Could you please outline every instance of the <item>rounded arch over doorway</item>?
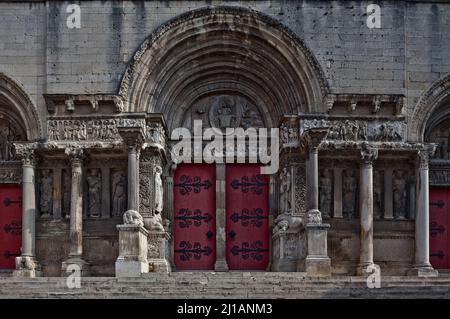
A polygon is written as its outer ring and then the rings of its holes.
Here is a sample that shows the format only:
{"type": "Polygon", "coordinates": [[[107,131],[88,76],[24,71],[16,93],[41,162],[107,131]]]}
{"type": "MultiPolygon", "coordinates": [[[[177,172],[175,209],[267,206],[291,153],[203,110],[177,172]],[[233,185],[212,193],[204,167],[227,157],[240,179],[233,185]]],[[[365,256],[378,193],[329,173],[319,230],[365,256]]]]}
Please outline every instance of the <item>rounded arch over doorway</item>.
{"type": "Polygon", "coordinates": [[[323,98],[330,91],[319,64],[303,42],[291,31],[276,20],[260,12],[238,7],[217,7],[199,9],[185,13],[167,22],[152,33],[139,48],[130,62],[123,76],[119,91],[128,112],[164,113],[170,129],[181,124],[184,113],[202,96],[228,94],[240,96],[256,105],[267,118],[267,126],[276,125],[282,114],[296,114],[300,112],[325,113],[323,98]]]}
{"type": "Polygon", "coordinates": [[[408,137],[410,141],[423,142],[427,135],[429,135],[429,130],[439,124],[439,122],[448,117],[449,113],[448,110],[450,103],[450,74],[445,77],[433,83],[429,89],[423,93],[413,110],[413,114],[410,121],[409,128],[408,137]]]}
{"type": "Polygon", "coordinates": [[[36,109],[28,95],[25,92],[24,88],[10,77],[5,74],[0,72],[0,117],[11,123],[15,128],[24,133],[18,135],[26,135],[21,138],[31,141],[39,139],[42,135],[42,126],[37,113],[36,109]]]}

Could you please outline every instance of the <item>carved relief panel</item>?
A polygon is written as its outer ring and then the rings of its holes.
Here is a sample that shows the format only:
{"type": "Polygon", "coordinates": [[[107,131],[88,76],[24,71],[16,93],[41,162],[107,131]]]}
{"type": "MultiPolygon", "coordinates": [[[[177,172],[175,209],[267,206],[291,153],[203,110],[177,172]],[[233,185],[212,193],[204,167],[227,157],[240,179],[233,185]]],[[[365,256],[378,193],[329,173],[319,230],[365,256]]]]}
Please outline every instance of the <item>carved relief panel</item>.
{"type": "Polygon", "coordinates": [[[11,122],[4,118],[0,114],[0,161],[11,161],[16,159],[13,143],[15,141],[26,140],[25,133],[11,122]]]}
{"type": "Polygon", "coordinates": [[[44,169],[40,171],[38,184],[39,186],[39,203],[41,218],[51,218],[53,215],[53,175],[53,171],[49,169],[44,169]]]}
{"type": "Polygon", "coordinates": [[[215,127],[220,129],[241,127],[245,129],[252,127],[257,128],[264,127],[264,121],[258,108],[250,101],[241,96],[223,95],[205,97],[197,101],[185,115],[184,123],[184,127],[192,129],[194,120],[202,120],[203,127],[215,127]]]}
{"type": "Polygon", "coordinates": [[[319,180],[319,209],[321,212],[323,218],[330,218],[333,214],[332,215],[333,208],[332,210],[333,180],[333,175],[331,169],[324,169],[320,171],[319,180]]]}
{"type": "Polygon", "coordinates": [[[357,175],[353,169],[345,169],[343,172],[342,182],[343,180],[342,189],[342,193],[343,197],[342,202],[342,206],[343,216],[352,219],[357,217],[357,204],[358,186],[357,175]]]}

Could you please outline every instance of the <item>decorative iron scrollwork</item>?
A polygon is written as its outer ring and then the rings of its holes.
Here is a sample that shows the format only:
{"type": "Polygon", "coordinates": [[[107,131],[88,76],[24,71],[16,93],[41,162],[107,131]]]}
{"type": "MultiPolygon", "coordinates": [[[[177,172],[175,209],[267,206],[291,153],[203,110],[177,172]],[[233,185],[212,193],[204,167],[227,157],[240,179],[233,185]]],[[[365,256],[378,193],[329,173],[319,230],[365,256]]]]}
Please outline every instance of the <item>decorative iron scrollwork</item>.
{"type": "Polygon", "coordinates": [[[263,210],[260,208],[256,208],[250,211],[249,209],[244,208],[241,213],[241,214],[234,212],[230,217],[231,220],[235,223],[239,222],[240,219],[241,221],[241,225],[245,227],[246,227],[250,224],[253,226],[257,227],[261,227],[263,223],[263,220],[268,219],[268,215],[263,215],[263,210]]]}
{"type": "Polygon", "coordinates": [[[243,193],[247,193],[250,191],[255,194],[257,195],[261,195],[265,186],[269,185],[269,183],[265,181],[265,179],[263,175],[257,175],[253,176],[250,178],[247,176],[242,176],[240,181],[236,179],[231,182],[231,187],[236,190],[237,189],[241,188],[241,189],[243,193]]]}
{"type": "Polygon", "coordinates": [[[9,224],[5,224],[3,228],[5,232],[6,233],[10,233],[14,235],[20,235],[22,231],[22,225],[20,221],[13,221],[9,224]]]}
{"type": "Polygon", "coordinates": [[[443,200],[437,200],[439,201],[431,202],[428,204],[431,206],[436,206],[440,208],[442,208],[446,205],[445,204],[443,200]]]}
{"type": "Polygon", "coordinates": [[[212,186],[212,182],[208,180],[205,180],[202,182],[201,178],[198,176],[191,177],[186,175],[182,175],[180,179],[180,183],[173,184],[175,188],[176,187],[180,189],[180,194],[183,195],[187,195],[191,193],[192,190],[195,193],[200,193],[201,189],[207,190],[212,186]]]}
{"type": "Polygon", "coordinates": [[[435,253],[431,253],[430,256],[431,257],[436,257],[440,259],[443,259],[445,255],[443,251],[439,251],[435,253]]]}
{"type": "Polygon", "coordinates": [[[436,222],[432,222],[431,224],[430,222],[430,233],[431,237],[435,237],[439,234],[443,234],[445,230],[445,227],[442,225],[437,224],[436,222]]]}
{"type": "Polygon", "coordinates": [[[204,213],[202,216],[202,213],[200,209],[195,209],[194,212],[186,208],[182,208],[178,213],[178,215],[174,219],[180,221],[178,225],[182,228],[187,228],[191,225],[193,220],[194,226],[198,227],[201,226],[202,221],[204,221],[208,224],[212,219],[212,217],[210,213],[204,213]]]}
{"type": "Polygon", "coordinates": [[[201,243],[200,242],[196,242],[192,245],[190,242],[186,241],[181,241],[179,245],[179,249],[174,250],[175,253],[179,253],[182,254],[179,258],[183,261],[189,261],[192,257],[197,260],[201,259],[202,255],[207,256],[209,256],[213,251],[211,247],[207,246],[202,247],[201,243]]]}
{"type": "Polygon", "coordinates": [[[20,256],[20,253],[13,253],[9,251],[4,251],[6,252],[2,255],[7,259],[10,259],[12,257],[16,257],[20,256]]]}
{"type": "Polygon", "coordinates": [[[257,240],[259,241],[256,241],[251,244],[247,242],[245,242],[241,244],[241,248],[238,246],[233,246],[231,249],[231,253],[236,256],[241,255],[241,258],[245,260],[251,258],[258,261],[262,260],[264,256],[263,252],[268,252],[268,249],[261,248],[263,247],[263,243],[261,240],[257,240]]]}
{"type": "Polygon", "coordinates": [[[22,199],[20,196],[19,200],[12,200],[11,198],[7,197],[6,197],[3,202],[5,206],[6,207],[7,207],[13,204],[19,204],[19,207],[22,207],[22,199]]]}

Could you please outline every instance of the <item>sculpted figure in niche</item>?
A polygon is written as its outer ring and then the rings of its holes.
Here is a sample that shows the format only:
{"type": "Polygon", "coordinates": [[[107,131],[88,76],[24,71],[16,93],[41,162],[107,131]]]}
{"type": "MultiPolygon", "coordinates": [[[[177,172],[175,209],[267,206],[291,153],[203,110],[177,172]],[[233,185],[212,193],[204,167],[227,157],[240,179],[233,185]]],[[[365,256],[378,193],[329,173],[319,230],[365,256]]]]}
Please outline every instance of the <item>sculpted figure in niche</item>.
{"type": "Polygon", "coordinates": [[[374,219],[381,219],[382,215],[383,207],[383,173],[379,171],[374,171],[373,180],[373,189],[374,207],[373,209],[374,219]]]}
{"type": "Polygon", "coordinates": [[[52,213],[52,204],[53,182],[53,178],[50,170],[46,169],[42,171],[40,183],[40,210],[42,218],[49,218],[52,213]]]}
{"type": "Polygon", "coordinates": [[[120,216],[125,212],[126,206],[126,178],[124,173],[122,172],[116,172],[113,176],[113,207],[112,212],[113,216],[120,216]]]}
{"type": "Polygon", "coordinates": [[[65,170],[64,169],[62,176],[63,191],[62,206],[62,212],[63,218],[68,219],[70,218],[70,213],[71,193],[71,181],[69,173],[65,170]]]}
{"type": "Polygon", "coordinates": [[[89,199],[88,204],[89,202],[88,209],[89,209],[88,214],[91,217],[100,217],[100,211],[101,203],[100,205],[101,195],[101,177],[100,173],[98,169],[91,169],[87,175],[88,191],[89,199]]]}
{"type": "Polygon", "coordinates": [[[54,140],[56,141],[60,139],[60,135],[58,126],[58,122],[56,121],[50,121],[49,124],[49,129],[48,127],[49,134],[49,138],[50,140],[54,140]]]}
{"type": "Polygon", "coordinates": [[[330,218],[331,214],[332,192],[332,178],[331,171],[328,169],[324,169],[321,176],[319,181],[320,201],[320,209],[323,218],[330,218]]]}
{"type": "Polygon", "coordinates": [[[357,181],[352,170],[345,170],[343,180],[343,214],[347,216],[349,219],[355,217],[356,196],[357,188],[357,181]]]}
{"type": "Polygon", "coordinates": [[[399,219],[406,219],[406,196],[407,198],[406,189],[406,181],[403,175],[402,171],[397,170],[394,174],[393,185],[393,189],[394,211],[394,218],[399,219]]]}
{"type": "Polygon", "coordinates": [[[150,223],[150,230],[157,231],[164,231],[163,222],[161,214],[163,210],[163,185],[161,177],[162,171],[161,166],[156,166],[154,176],[155,187],[154,206],[154,215],[150,223]]]}
{"type": "Polygon", "coordinates": [[[291,213],[291,205],[290,201],[291,193],[291,176],[286,167],[284,167],[281,174],[280,179],[280,213],[283,214],[287,214],[291,213]]]}

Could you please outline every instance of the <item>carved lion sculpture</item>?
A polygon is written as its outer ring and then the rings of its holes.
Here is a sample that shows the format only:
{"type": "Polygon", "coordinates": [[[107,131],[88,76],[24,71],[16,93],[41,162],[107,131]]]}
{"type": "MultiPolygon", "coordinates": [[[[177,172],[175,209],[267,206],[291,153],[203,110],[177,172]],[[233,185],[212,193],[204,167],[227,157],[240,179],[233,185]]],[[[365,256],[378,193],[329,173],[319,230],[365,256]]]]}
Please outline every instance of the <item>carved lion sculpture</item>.
{"type": "Polygon", "coordinates": [[[303,221],[301,217],[295,217],[288,213],[282,213],[275,219],[274,223],[275,225],[273,229],[273,233],[275,233],[279,231],[285,231],[289,230],[298,231],[303,225],[303,221]]]}
{"type": "Polygon", "coordinates": [[[156,212],[155,212],[154,216],[152,216],[149,222],[149,230],[156,231],[165,231],[164,227],[163,226],[163,221],[160,213],[156,212]]]}
{"type": "Polygon", "coordinates": [[[123,220],[124,224],[129,225],[138,225],[142,227],[144,226],[144,223],[143,218],[137,211],[131,210],[129,210],[125,212],[123,216],[123,220]]]}

